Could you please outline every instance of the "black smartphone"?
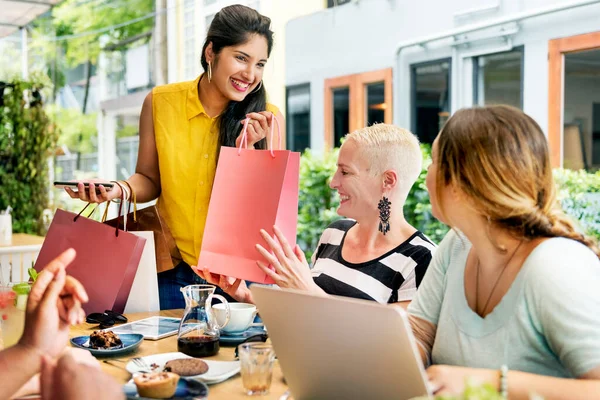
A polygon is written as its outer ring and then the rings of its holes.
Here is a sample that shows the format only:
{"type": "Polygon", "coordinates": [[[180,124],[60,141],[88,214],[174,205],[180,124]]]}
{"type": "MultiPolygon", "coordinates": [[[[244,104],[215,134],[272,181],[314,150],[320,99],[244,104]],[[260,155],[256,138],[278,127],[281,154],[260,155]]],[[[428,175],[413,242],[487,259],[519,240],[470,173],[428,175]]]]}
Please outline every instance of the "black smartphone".
{"type": "MultiPolygon", "coordinates": [[[[58,188],[62,188],[69,187],[76,192],[78,191],[78,182],[60,181],[54,181],[54,186],[58,188]]],[[[113,189],[114,184],[109,182],[94,182],[96,194],[100,194],[100,190],[98,186],[100,185],[104,186],[107,192],[113,189]]],[[[84,186],[87,190],[89,187],[89,183],[84,181],[84,186]]]]}

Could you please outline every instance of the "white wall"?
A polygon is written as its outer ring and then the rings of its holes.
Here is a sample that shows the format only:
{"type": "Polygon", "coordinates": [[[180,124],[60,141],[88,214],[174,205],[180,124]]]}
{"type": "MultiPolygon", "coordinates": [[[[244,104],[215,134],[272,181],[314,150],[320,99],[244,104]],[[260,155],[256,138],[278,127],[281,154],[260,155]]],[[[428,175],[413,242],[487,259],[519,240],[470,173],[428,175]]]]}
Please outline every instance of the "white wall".
{"type": "Polygon", "coordinates": [[[323,9],[324,4],[324,0],[261,0],[259,11],[260,13],[269,17],[272,23],[271,28],[274,33],[274,46],[272,52],[265,69],[264,80],[270,102],[280,108],[285,116],[285,67],[286,43],[285,39],[286,35],[286,25],[291,18],[312,13],[323,9]]]}
{"type": "MultiPolygon", "coordinates": [[[[477,42],[472,46],[454,48],[447,42],[438,42],[424,48],[412,47],[402,52],[399,67],[396,68],[396,49],[400,42],[433,35],[461,26],[491,20],[570,1],[566,0],[505,0],[500,2],[487,0],[427,0],[416,2],[405,0],[363,0],[327,10],[290,21],[286,33],[286,85],[311,83],[311,147],[319,151],[324,145],[324,79],[394,67],[394,123],[410,128],[410,64],[453,56],[452,91],[452,110],[472,104],[472,62],[467,55],[492,53],[502,49],[507,50],[506,42],[499,39],[477,42]],[[461,18],[453,17],[457,13],[499,3],[498,9],[461,18]]],[[[512,46],[524,45],[524,108],[546,131],[548,119],[548,40],[600,30],[600,3],[521,22],[512,40],[512,46]]],[[[474,38],[480,33],[468,35],[474,38]]]]}

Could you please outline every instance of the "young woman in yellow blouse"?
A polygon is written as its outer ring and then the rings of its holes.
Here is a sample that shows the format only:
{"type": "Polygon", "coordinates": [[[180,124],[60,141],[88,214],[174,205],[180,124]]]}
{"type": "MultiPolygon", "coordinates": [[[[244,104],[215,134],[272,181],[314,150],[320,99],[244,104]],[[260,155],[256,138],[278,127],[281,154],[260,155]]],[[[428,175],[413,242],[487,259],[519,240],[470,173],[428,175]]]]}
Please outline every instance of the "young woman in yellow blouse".
{"type": "MultiPolygon", "coordinates": [[[[250,118],[248,133],[248,145],[257,148],[266,149],[266,136],[273,118],[278,118],[279,126],[284,127],[283,117],[276,107],[266,102],[266,91],[262,82],[263,72],[273,45],[273,34],[270,28],[270,19],[245,6],[235,5],[221,9],[215,16],[208,31],[201,58],[201,64],[206,72],[193,81],[166,85],[154,88],[144,101],[140,119],[140,142],[136,173],[127,180],[136,193],[138,202],[147,202],[158,198],[157,207],[168,225],[184,261],[173,270],[159,271],[159,286],[161,309],[185,308],[179,287],[202,281],[188,266],[196,264],[199,256],[219,150],[220,146],[238,146],[243,119],[250,118]]],[[[102,202],[121,197],[121,189],[118,184],[108,193],[101,184],[97,196],[93,182],[87,194],[82,183],[78,184],[78,193],[66,188],[71,197],[93,202],[102,202]]]]}

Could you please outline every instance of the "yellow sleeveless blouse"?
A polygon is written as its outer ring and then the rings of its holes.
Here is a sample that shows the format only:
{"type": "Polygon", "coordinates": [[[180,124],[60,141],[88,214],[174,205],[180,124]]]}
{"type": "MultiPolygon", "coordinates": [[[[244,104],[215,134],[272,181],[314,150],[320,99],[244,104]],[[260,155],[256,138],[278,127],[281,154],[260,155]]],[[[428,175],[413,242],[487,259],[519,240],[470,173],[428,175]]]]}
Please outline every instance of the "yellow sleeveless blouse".
{"type": "MultiPolygon", "coordinates": [[[[198,92],[199,76],[196,80],[159,86],[153,89],[153,113],[154,131],[160,172],[161,192],[156,205],[169,227],[184,261],[190,265],[196,265],[199,257],[211,193],[216,170],[219,128],[219,116],[212,118],[207,115],[199,99],[198,92]]],[[[274,113],[279,112],[276,106],[267,103],[267,110],[274,113]]]]}

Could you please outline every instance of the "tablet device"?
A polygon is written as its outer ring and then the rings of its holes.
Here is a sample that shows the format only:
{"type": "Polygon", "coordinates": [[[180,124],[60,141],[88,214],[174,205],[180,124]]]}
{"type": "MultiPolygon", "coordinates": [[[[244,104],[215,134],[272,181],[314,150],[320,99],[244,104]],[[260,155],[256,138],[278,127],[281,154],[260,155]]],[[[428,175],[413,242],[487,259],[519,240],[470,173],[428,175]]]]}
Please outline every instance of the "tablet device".
{"type": "Polygon", "coordinates": [[[180,320],[179,318],[175,318],[158,316],[154,316],[129,323],[112,327],[104,330],[109,330],[116,334],[142,334],[145,339],[156,340],[177,334],[179,328],[180,320]]]}

